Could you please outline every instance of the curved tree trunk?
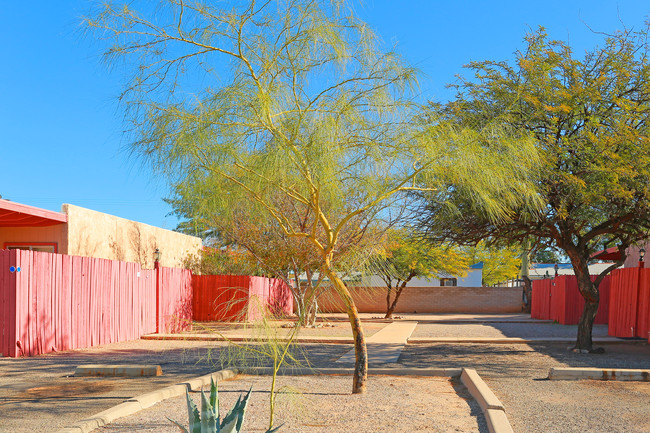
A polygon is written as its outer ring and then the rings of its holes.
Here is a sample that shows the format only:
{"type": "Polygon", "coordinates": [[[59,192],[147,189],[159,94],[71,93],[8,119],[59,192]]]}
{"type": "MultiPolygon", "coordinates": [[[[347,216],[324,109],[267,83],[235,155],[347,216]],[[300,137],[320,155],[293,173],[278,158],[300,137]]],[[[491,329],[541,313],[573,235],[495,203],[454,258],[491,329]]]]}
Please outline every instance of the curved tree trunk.
{"type": "Polygon", "coordinates": [[[368,370],[368,359],[365,339],[358,312],[353,299],[343,281],[330,269],[326,267],[325,272],[346,306],[347,312],[353,333],[355,352],[355,362],[352,393],[366,393],[366,386],[368,370]]]}
{"type": "Polygon", "coordinates": [[[586,258],[576,250],[565,249],[571,261],[577,280],[578,288],[580,293],[585,300],[585,305],[578,326],[578,331],[575,349],[582,351],[589,351],[593,350],[592,333],[593,324],[598,310],[599,302],[599,295],[598,286],[593,283],[590,277],[586,258]]]}
{"type": "Polygon", "coordinates": [[[392,318],[391,301],[391,297],[392,287],[391,283],[388,283],[387,287],[386,304],[386,311],[385,318],[387,319],[392,318]]]}

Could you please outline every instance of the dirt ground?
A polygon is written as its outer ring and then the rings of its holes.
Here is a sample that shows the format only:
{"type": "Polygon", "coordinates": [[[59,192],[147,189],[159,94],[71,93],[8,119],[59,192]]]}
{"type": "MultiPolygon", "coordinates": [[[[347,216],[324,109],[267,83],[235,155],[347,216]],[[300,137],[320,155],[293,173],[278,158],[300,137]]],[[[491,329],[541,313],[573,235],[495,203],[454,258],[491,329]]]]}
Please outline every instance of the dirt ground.
{"type": "MultiPolygon", "coordinates": [[[[650,433],[649,416],[650,382],[550,381],[546,379],[550,367],[650,368],[650,346],[646,343],[624,341],[619,344],[606,344],[604,354],[577,354],[568,350],[568,343],[529,344],[422,344],[405,346],[397,363],[381,367],[400,367],[475,368],[505,406],[508,417],[516,433],[618,432],[650,433]]],[[[129,398],[220,369],[220,355],[228,344],[221,342],[136,340],[83,350],[19,359],[0,358],[0,432],[51,432],[113,406],[129,398]],[[69,378],[77,365],[97,363],[134,364],[160,364],[165,375],[157,378],[69,378]]],[[[428,318],[426,329],[420,330],[434,336],[441,333],[459,332],[468,337],[499,332],[511,337],[524,332],[527,336],[570,335],[574,330],[551,324],[479,323],[449,327],[449,322],[438,326],[428,318]]],[[[301,344],[297,356],[307,360],[315,368],[333,367],[335,361],[353,347],[345,344],[301,344]]],[[[338,391],[328,391],[332,399],[331,407],[360,411],[343,397],[349,394],[351,382],[345,379],[338,391]]],[[[415,387],[391,398],[392,404],[412,404],[433,393],[441,393],[427,388],[417,392],[415,387]]],[[[386,409],[386,414],[398,422],[404,419],[399,410],[386,409]]],[[[316,400],[320,399],[319,383],[306,386],[316,400]]],[[[341,319],[341,328],[336,333],[349,329],[349,325],[341,319]]],[[[177,418],[184,420],[186,416],[182,409],[177,418]]],[[[470,415],[480,418],[470,406],[470,415]]],[[[387,431],[403,431],[399,426],[387,431]]],[[[330,424],[335,420],[313,422],[330,424]]],[[[224,403],[229,394],[224,388],[224,403]]],[[[377,423],[372,431],[382,430],[377,423]]],[[[454,388],[454,395],[464,397],[454,388]]],[[[363,326],[373,326],[374,322],[369,322],[363,326]]],[[[317,332],[327,332],[327,328],[322,328],[317,332]]],[[[386,326],[380,322],[377,327],[386,326]]]]}
{"type": "MultiPolygon", "coordinates": [[[[275,414],[275,426],[282,424],[281,433],[325,432],[330,433],[373,433],[378,431],[397,432],[488,432],[483,416],[477,404],[463,387],[445,378],[404,376],[372,376],[369,381],[368,392],[362,395],[350,395],[351,376],[285,376],[279,378],[278,408],[275,414]]],[[[233,405],[236,398],[252,386],[253,390],[243,426],[245,432],[265,431],[268,427],[270,377],[240,376],[236,380],[224,381],[219,384],[220,403],[222,416],[233,405]]],[[[153,407],[117,421],[97,431],[105,433],[150,432],[168,433],[177,432],[178,428],[167,421],[166,416],[187,425],[187,407],[184,396],[164,401],[153,407]]],[[[199,395],[193,395],[194,400],[199,403],[199,395]]]]}

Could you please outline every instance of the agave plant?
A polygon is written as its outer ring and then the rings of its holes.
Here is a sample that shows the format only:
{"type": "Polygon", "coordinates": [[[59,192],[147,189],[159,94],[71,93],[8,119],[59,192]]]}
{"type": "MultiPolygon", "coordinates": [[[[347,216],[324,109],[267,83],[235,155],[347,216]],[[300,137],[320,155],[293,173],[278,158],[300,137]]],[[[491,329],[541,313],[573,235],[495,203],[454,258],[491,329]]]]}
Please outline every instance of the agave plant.
{"type": "MultiPolygon", "coordinates": [[[[240,433],[251,390],[244,396],[240,396],[233,407],[222,420],[220,418],[217,386],[211,377],[210,396],[207,398],[202,388],[201,393],[201,413],[196,406],[186,390],[186,397],[188,409],[189,426],[189,430],[176,421],[169,419],[185,433],[240,433]]],[[[272,433],[277,431],[281,426],[267,430],[267,433],[272,433]]]]}

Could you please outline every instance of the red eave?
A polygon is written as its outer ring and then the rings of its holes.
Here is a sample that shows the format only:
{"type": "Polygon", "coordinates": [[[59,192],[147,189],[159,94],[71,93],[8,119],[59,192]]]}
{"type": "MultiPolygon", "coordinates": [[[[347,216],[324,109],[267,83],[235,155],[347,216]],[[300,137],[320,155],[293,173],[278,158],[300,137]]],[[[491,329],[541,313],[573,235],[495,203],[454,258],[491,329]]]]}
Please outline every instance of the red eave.
{"type": "Polygon", "coordinates": [[[591,259],[594,260],[613,261],[617,261],[621,259],[621,254],[618,247],[612,247],[607,249],[596,252],[592,254],[591,259]]]}
{"type": "Polygon", "coordinates": [[[51,211],[0,199],[0,227],[29,227],[50,226],[65,223],[67,222],[67,215],[63,213],[51,211]]]}

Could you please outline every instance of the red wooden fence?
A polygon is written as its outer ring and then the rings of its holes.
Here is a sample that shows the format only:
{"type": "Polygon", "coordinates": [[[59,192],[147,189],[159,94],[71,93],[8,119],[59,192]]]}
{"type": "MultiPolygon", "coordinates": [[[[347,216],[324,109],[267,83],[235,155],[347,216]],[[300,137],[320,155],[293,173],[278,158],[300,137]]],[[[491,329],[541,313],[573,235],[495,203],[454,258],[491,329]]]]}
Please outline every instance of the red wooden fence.
{"type": "MultiPolygon", "coordinates": [[[[576,277],[564,275],[551,279],[533,280],[533,288],[531,310],[531,317],[544,320],[554,320],[561,324],[570,325],[577,324],[583,311],[585,302],[578,290],[576,277]]],[[[610,310],[610,275],[602,281],[599,287],[600,299],[598,312],[595,319],[595,324],[607,324],[610,310]]],[[[592,279],[597,278],[592,275],[592,279]]]]}
{"type": "Polygon", "coordinates": [[[193,297],[193,316],[196,321],[253,321],[259,319],[268,310],[277,315],[289,315],[293,313],[293,299],[290,290],[282,280],[259,277],[224,275],[194,275],[192,279],[193,297]]]}
{"type": "MultiPolygon", "coordinates": [[[[33,355],[134,339],[156,331],[156,270],[142,270],[138,264],[101,259],[17,250],[0,250],[0,324],[1,328],[0,353],[5,356],[33,355]]],[[[161,268],[159,326],[162,330],[176,330],[187,325],[191,319],[191,301],[190,274],[188,270],[161,268]]]]}
{"type": "Polygon", "coordinates": [[[620,337],[639,337],[650,340],[650,269],[637,267],[619,269],[612,271],[612,290],[608,333],[613,336],[620,337]]]}

